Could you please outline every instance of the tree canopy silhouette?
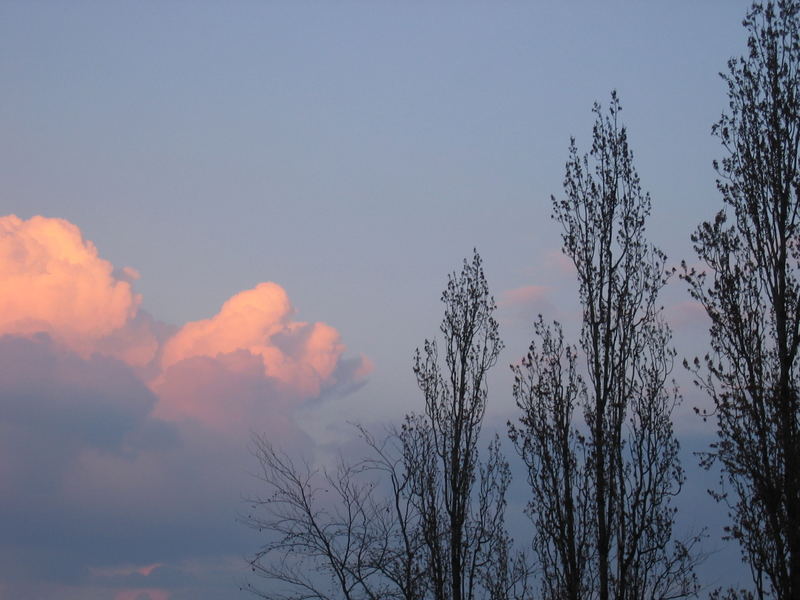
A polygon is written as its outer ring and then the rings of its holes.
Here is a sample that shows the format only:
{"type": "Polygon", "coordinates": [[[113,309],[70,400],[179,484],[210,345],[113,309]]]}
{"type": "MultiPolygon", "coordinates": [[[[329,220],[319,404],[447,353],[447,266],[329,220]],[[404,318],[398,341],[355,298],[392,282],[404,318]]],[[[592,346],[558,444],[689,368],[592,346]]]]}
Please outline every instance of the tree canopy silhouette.
{"type": "Polygon", "coordinates": [[[797,357],[800,344],[800,301],[798,225],[800,221],[800,178],[797,171],[800,142],[800,3],[785,0],[753,5],[744,22],[748,35],[746,56],[730,60],[724,79],[728,87],[728,108],[713,128],[726,154],[715,166],[719,176],[717,184],[725,206],[713,221],[702,223],[692,236],[695,252],[708,269],[683,267],[692,296],[702,304],[711,321],[711,352],[692,365],[699,385],[709,393],[715,407],[709,416],[717,422],[717,440],[703,458],[704,466],[720,465],[722,472],[719,487],[711,494],[730,509],[729,536],[740,543],[744,560],[751,566],[757,598],[771,596],[785,600],[800,597],[800,444],[797,357]]]}
{"type": "Polygon", "coordinates": [[[481,258],[476,251],[460,272],[451,274],[441,298],[446,310],[440,329],[442,340],[427,340],[414,357],[414,371],[425,401],[423,413],[409,414],[400,428],[389,428],[382,437],[358,427],[367,451],[364,458],[349,462],[341,458],[331,469],[315,468],[307,462],[295,461],[262,438],[255,438],[255,453],[261,468],[259,476],[270,493],[250,500],[252,511],[242,520],[269,537],[250,562],[252,571],[269,582],[269,590],[248,583],[248,589],[261,597],[288,600],[360,600],[395,599],[410,600],[514,600],[526,597],[528,569],[523,556],[515,553],[505,527],[506,494],[511,474],[496,436],[482,461],[478,448],[488,395],[487,374],[496,363],[502,345],[494,316],[495,304],[484,275],[481,258]]]}
{"type": "Polygon", "coordinates": [[[670,500],[680,491],[684,478],[670,416],[680,397],[670,377],[675,355],[670,345],[671,333],[662,318],[657,296],[666,282],[664,254],[645,239],[645,225],[651,209],[649,195],[642,191],[625,130],[619,121],[620,104],[615,92],[606,112],[596,103],[591,151],[582,157],[571,140],[562,199],[553,197],[553,217],[562,227],[563,250],[576,267],[582,311],[580,350],[586,359],[587,381],[578,373],[578,350],[565,344],[560,326],[550,327],[540,318],[535,327],[537,337],[523,363],[515,368],[514,396],[522,414],[518,425],[510,425],[510,435],[527,467],[532,496],[527,510],[537,528],[533,546],[542,568],[542,592],[545,598],[653,599],[693,596],[698,588],[694,574],[696,536],[684,542],[672,539],[676,511],[670,500]],[[576,422],[576,407],[582,414],[583,424],[576,422]]]}

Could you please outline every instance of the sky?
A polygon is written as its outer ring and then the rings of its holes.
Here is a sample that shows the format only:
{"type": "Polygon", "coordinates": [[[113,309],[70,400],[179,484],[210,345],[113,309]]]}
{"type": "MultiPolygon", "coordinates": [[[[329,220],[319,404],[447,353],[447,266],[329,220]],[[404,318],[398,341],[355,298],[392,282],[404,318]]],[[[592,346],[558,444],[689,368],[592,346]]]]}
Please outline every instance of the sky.
{"type": "MultiPolygon", "coordinates": [[[[353,442],[352,421],[372,425],[395,422],[423,404],[410,367],[413,350],[437,331],[446,276],[477,248],[483,257],[506,347],[492,378],[486,429],[502,431],[515,414],[508,368],[526,352],[536,314],[561,320],[572,336],[579,326],[574,273],[560,252],[560,230],[550,218],[550,194],[560,195],[570,135],[584,152],[591,145],[592,102],[606,103],[616,88],[642,183],[653,199],[648,235],[676,263],[693,260],[690,231],[722,207],[711,162],[722,152],[709,130],[726,106],[725,86],[717,74],[746,47],[741,21],[750,3],[736,0],[698,2],[185,2],[28,2],[5,0],[0,7],[0,419],[0,599],[160,600],[237,598],[259,538],[236,521],[246,495],[257,489],[249,436],[259,432],[283,448],[324,460],[353,442]]],[[[680,527],[710,526],[703,583],[746,583],[736,551],[719,541],[725,518],[705,493],[715,476],[698,470],[692,451],[703,449],[714,432],[691,411],[705,401],[683,370],[675,369],[685,400],[675,417],[688,476],[680,527]]],[[[706,351],[705,318],[676,279],[662,295],[681,358],[706,351]]],[[[526,501],[521,483],[509,508],[517,509],[526,501]]]]}

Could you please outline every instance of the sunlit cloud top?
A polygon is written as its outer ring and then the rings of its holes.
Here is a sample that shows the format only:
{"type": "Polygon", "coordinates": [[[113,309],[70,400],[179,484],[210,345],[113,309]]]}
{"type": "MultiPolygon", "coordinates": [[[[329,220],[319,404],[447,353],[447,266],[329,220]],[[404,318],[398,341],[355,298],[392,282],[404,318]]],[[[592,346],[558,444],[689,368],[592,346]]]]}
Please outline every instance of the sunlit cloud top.
{"type": "Polygon", "coordinates": [[[0,333],[24,335],[43,331],[79,353],[91,353],[96,342],[121,327],[136,314],[142,298],[133,292],[129,281],[115,277],[111,263],[99,257],[97,250],[91,242],[84,239],[78,227],[64,220],[36,216],[26,221],[12,215],[0,218],[0,333]]]}
{"type": "MultiPolygon", "coordinates": [[[[36,216],[26,221],[12,215],[0,218],[0,390],[4,409],[0,414],[0,512],[9,516],[10,539],[28,539],[24,551],[13,543],[0,544],[0,582],[11,577],[24,565],[30,581],[52,579],[52,574],[30,566],[58,562],[65,576],[105,590],[100,598],[172,598],[162,585],[165,571],[188,577],[176,556],[192,556],[193,520],[175,517],[188,505],[210,525],[209,540],[223,529],[227,532],[237,504],[248,434],[255,430],[282,444],[307,446],[315,442],[295,421],[297,408],[341,396],[363,384],[372,365],[366,357],[348,358],[338,330],[324,323],[300,321],[286,291],[274,281],[232,295],[214,316],[175,327],[161,323],[139,308],[143,299],[132,289],[140,275],[131,267],[116,267],[101,257],[95,245],[84,238],[78,226],[62,219],[36,216]],[[58,531],[78,549],[53,549],[51,531],[58,531]],[[35,528],[26,518],[38,514],[35,528]]],[[[44,595],[63,597],[65,587],[43,590],[44,595]]]]}

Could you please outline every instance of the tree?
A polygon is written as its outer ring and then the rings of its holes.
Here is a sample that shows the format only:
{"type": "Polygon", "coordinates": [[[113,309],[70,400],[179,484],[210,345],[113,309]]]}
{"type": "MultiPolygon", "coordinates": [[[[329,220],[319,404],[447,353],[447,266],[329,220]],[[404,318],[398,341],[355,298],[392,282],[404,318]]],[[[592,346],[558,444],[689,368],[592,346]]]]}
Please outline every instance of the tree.
{"type": "Polygon", "coordinates": [[[535,324],[535,334],[541,341],[541,350],[534,341],[521,364],[512,367],[515,377],[513,394],[522,413],[519,426],[509,425],[510,437],[527,468],[532,495],[526,511],[533,521],[535,533],[532,545],[541,569],[542,597],[546,600],[576,600],[589,597],[593,586],[589,564],[592,556],[593,526],[590,471],[587,467],[586,440],[573,425],[575,405],[586,399],[586,389],[576,369],[577,356],[574,349],[564,344],[563,333],[559,325],[549,328],[540,317],[535,324]]]}
{"type": "Polygon", "coordinates": [[[686,597],[696,593],[694,536],[685,543],[673,540],[675,509],[670,503],[684,482],[670,416],[680,396],[669,378],[676,352],[670,347],[671,332],[662,319],[657,296],[666,282],[665,255],[645,240],[645,222],[650,213],[650,198],[641,188],[624,128],[618,121],[620,105],[614,92],[607,114],[596,103],[593,142],[589,155],[580,156],[573,138],[566,168],[563,199],[553,198],[553,218],[562,225],[563,250],[576,267],[582,313],[580,348],[586,358],[588,379],[586,384],[576,370],[577,350],[565,345],[560,327],[550,328],[540,319],[535,328],[542,347],[533,342],[530,353],[516,370],[515,397],[522,414],[519,426],[510,426],[510,435],[528,468],[528,480],[534,496],[527,509],[537,527],[534,548],[543,567],[543,592],[547,598],[649,599],[686,597]],[[574,408],[582,408],[584,426],[575,425],[574,408]]]}
{"type": "Polygon", "coordinates": [[[371,485],[357,480],[358,466],[351,466],[341,460],[333,472],[313,469],[306,461],[300,467],[287,455],[276,449],[264,438],[254,437],[255,453],[261,467],[259,478],[272,492],[267,496],[250,499],[252,511],[244,520],[247,525],[270,536],[270,540],[258,551],[250,563],[253,572],[270,581],[272,587],[267,593],[248,583],[248,590],[262,597],[293,600],[342,598],[348,600],[389,596],[380,578],[380,566],[376,559],[383,554],[386,543],[385,537],[375,535],[383,515],[383,507],[375,502],[371,485]]]}
{"type": "Polygon", "coordinates": [[[410,500],[411,477],[404,464],[399,434],[391,429],[380,441],[360,425],[358,430],[367,447],[368,457],[349,463],[340,457],[332,470],[314,468],[307,462],[299,463],[273,446],[263,437],[254,437],[254,452],[261,469],[258,478],[270,490],[268,495],[250,499],[251,512],[242,519],[246,525],[268,536],[269,540],[250,561],[252,571],[270,583],[270,590],[263,590],[249,583],[247,590],[261,597],[285,600],[381,599],[420,600],[428,588],[427,577],[420,559],[422,548],[418,516],[410,500]]]}
{"type": "Polygon", "coordinates": [[[711,353],[693,362],[698,384],[708,392],[715,408],[708,415],[716,420],[717,438],[703,458],[703,466],[721,466],[720,486],[711,495],[727,505],[732,522],[727,535],[740,543],[743,558],[751,567],[757,597],[800,598],[800,452],[797,356],[800,343],[800,287],[797,280],[800,255],[798,240],[800,117],[800,6],[797,1],[783,1],[753,5],[743,23],[748,32],[748,55],[729,61],[727,74],[722,75],[728,87],[729,107],[712,131],[721,140],[726,156],[714,164],[719,176],[717,183],[725,206],[712,222],[702,223],[692,237],[696,254],[708,266],[708,273],[684,266],[684,275],[693,297],[702,304],[711,321],[710,334],[711,353]]]}
{"type": "Polygon", "coordinates": [[[477,597],[497,599],[513,597],[518,587],[524,592],[526,571],[523,559],[511,557],[511,542],[504,527],[505,496],[510,479],[509,467],[500,452],[498,438],[490,445],[488,461],[482,464],[479,459],[478,446],[488,393],[487,374],[496,363],[502,346],[494,316],[495,303],[489,292],[480,257],[476,250],[471,261],[465,260],[460,274],[452,274],[442,295],[446,313],[440,327],[445,356],[441,357],[437,340],[426,340],[422,352],[416,351],[413,370],[425,399],[425,415],[408,415],[402,432],[408,471],[412,474],[416,499],[426,547],[427,567],[431,577],[432,597],[436,600],[470,600],[477,597]]]}
{"type": "Polygon", "coordinates": [[[486,374],[496,362],[501,345],[480,257],[476,252],[471,263],[466,261],[460,275],[452,275],[442,296],[446,309],[441,329],[444,336],[444,365],[440,364],[437,341],[426,341],[423,353],[416,352],[414,371],[425,396],[425,414],[409,415],[400,430],[390,428],[379,438],[362,427],[357,428],[367,446],[367,457],[352,463],[341,459],[332,470],[314,468],[307,463],[297,463],[261,438],[255,438],[255,452],[261,467],[260,478],[271,493],[251,500],[252,511],[243,521],[270,537],[250,562],[253,572],[267,579],[272,587],[268,592],[249,585],[247,589],[265,598],[288,600],[375,600],[379,599],[432,600],[507,600],[524,596],[527,571],[523,557],[512,556],[512,542],[506,532],[504,518],[510,471],[495,437],[485,462],[479,461],[478,444],[487,399],[486,374]]]}

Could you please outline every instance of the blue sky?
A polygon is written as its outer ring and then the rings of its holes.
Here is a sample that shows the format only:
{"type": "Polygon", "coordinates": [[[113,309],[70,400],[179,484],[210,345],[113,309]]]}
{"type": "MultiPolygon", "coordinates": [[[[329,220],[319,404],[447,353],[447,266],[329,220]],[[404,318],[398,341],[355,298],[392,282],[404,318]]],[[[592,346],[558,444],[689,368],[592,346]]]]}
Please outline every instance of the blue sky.
{"type": "MultiPolygon", "coordinates": [[[[289,416],[308,443],[321,446],[347,438],[345,420],[391,420],[421,405],[410,368],[412,350],[435,332],[442,312],[438,298],[447,276],[476,246],[483,255],[489,282],[499,302],[506,365],[525,352],[537,311],[575,327],[575,284],[558,262],[559,230],[550,219],[550,194],[559,195],[570,135],[589,149],[593,101],[605,102],[617,88],[641,180],[654,199],[649,235],[675,262],[692,257],[688,234],[721,205],[711,161],[722,153],[709,128],[727,104],[719,74],[728,58],[745,50],[742,21],[748,2],[464,2],[10,2],[0,5],[0,213],[65,219],[77,228],[115,268],[132,267],[142,275],[132,286],[142,298],[139,309],[170,330],[217,314],[225,300],[264,281],[283,287],[301,322],[325,322],[341,334],[343,361],[364,355],[374,369],[347,394],[302,404],[289,416]]],[[[183,516],[173,534],[199,538],[152,560],[175,572],[152,585],[176,598],[210,588],[184,565],[235,559],[253,550],[253,540],[232,522],[236,507],[229,499],[206,510],[219,515],[224,535],[211,534],[183,516]]],[[[92,578],[96,533],[67,532],[70,563],[42,585],[40,571],[0,582],[15,593],[104,598],[136,586],[92,578]]],[[[688,296],[678,282],[664,296],[682,355],[704,352],[702,328],[687,311],[688,296]]],[[[513,416],[508,375],[497,373],[490,416],[497,425],[513,416]]],[[[685,384],[686,406],[678,421],[691,446],[708,431],[687,413],[701,398],[685,384]]],[[[148,564],[147,551],[165,540],[139,533],[137,551],[103,566],[148,564]]],[[[175,464],[191,465],[214,444],[190,436],[175,464]]],[[[31,563],[42,559],[46,545],[32,542],[2,550],[31,563]]],[[[209,598],[236,597],[233,569],[217,576],[209,598]]],[[[234,463],[247,439],[218,440],[234,463]]],[[[126,539],[123,517],[109,508],[103,518],[126,539]]],[[[72,519],[69,507],[51,506],[54,518],[72,519]]]]}

